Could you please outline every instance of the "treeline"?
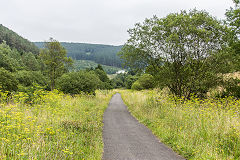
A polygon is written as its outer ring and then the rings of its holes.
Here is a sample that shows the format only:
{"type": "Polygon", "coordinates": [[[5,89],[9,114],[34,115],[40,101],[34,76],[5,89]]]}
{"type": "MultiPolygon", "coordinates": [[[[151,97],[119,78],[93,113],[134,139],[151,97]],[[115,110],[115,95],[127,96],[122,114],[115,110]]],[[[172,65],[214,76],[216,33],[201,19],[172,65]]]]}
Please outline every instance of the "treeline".
{"type": "MultiPolygon", "coordinates": [[[[122,46],[117,46],[105,45],[97,44],[77,43],[71,43],[61,42],[61,45],[67,50],[68,56],[75,60],[90,60],[103,65],[113,66],[118,67],[122,67],[121,65],[121,61],[117,53],[121,50],[122,46]]],[[[35,42],[35,43],[39,48],[43,48],[44,46],[44,42],[35,42]]]]}
{"type": "Polygon", "coordinates": [[[79,71],[73,71],[69,72],[72,67],[73,62],[71,58],[67,57],[66,51],[64,47],[62,47],[60,43],[54,39],[50,39],[45,45],[44,49],[40,50],[39,54],[34,54],[30,52],[26,52],[22,50],[18,51],[16,48],[12,48],[4,42],[0,44],[0,98],[3,93],[7,93],[9,99],[14,92],[22,92],[28,95],[29,98],[25,101],[31,102],[32,97],[36,96],[36,92],[40,90],[50,90],[59,89],[65,93],[74,94],[86,93],[87,94],[95,94],[95,89],[113,89],[111,82],[106,73],[103,69],[101,65],[95,66],[97,67],[79,71]]]}
{"type": "Polygon", "coordinates": [[[39,49],[31,42],[18,35],[18,34],[0,24],[0,42],[1,44],[4,40],[8,46],[9,45],[12,48],[14,48],[18,50],[20,52],[31,52],[35,54],[39,53],[39,49]]]}

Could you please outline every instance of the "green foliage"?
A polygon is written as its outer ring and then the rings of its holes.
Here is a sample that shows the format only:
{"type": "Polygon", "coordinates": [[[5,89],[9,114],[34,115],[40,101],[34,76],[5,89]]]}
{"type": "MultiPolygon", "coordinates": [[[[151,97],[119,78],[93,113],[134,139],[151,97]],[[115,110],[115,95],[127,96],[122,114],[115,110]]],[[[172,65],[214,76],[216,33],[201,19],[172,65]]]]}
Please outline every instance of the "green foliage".
{"type": "Polygon", "coordinates": [[[227,9],[226,15],[227,19],[227,23],[231,28],[232,32],[232,36],[233,36],[232,40],[230,44],[232,48],[233,49],[235,54],[232,56],[234,56],[233,60],[234,58],[235,65],[234,67],[235,71],[239,71],[240,67],[240,42],[239,38],[240,32],[240,4],[239,0],[233,0],[235,7],[233,8],[231,7],[228,11],[227,9]]]}
{"type": "Polygon", "coordinates": [[[148,74],[144,74],[140,76],[138,80],[139,84],[145,89],[150,89],[154,88],[154,77],[152,75],[148,74]]]}
{"type": "Polygon", "coordinates": [[[79,94],[83,92],[86,93],[91,94],[95,94],[95,90],[97,89],[97,85],[101,82],[97,76],[94,73],[90,72],[82,71],[78,71],[80,72],[73,72],[67,73],[61,76],[57,81],[57,88],[58,88],[65,93],[75,94],[79,94]]]}
{"type": "Polygon", "coordinates": [[[134,90],[143,90],[144,89],[142,85],[141,85],[139,81],[135,81],[132,85],[131,89],[134,90]]]}
{"type": "Polygon", "coordinates": [[[1,44],[0,45],[0,67],[2,67],[11,72],[15,71],[16,70],[16,66],[18,66],[17,63],[17,61],[9,56],[9,55],[12,51],[8,45],[5,44],[7,43],[3,43],[1,44]]]}
{"type": "Polygon", "coordinates": [[[8,45],[12,48],[14,48],[18,50],[20,52],[31,52],[35,54],[37,54],[39,53],[39,49],[35,46],[35,44],[20,36],[16,33],[5,27],[1,24],[0,25],[0,43],[4,42],[5,41],[7,45],[8,45]]]}
{"type": "MultiPolygon", "coordinates": [[[[95,62],[99,64],[110,66],[121,67],[121,61],[119,57],[117,56],[117,52],[119,52],[122,47],[123,46],[117,46],[105,45],[97,44],[77,43],[71,43],[61,42],[61,45],[67,50],[69,58],[70,57],[71,57],[76,60],[90,60],[95,62]]],[[[44,46],[45,45],[41,42],[37,42],[35,43],[39,48],[43,48],[44,46]]]]}
{"type": "Polygon", "coordinates": [[[3,68],[0,68],[0,90],[5,92],[6,91],[11,91],[9,92],[16,91],[17,91],[18,87],[17,88],[18,82],[14,76],[13,75],[13,74],[3,68]]]}
{"type": "MultiPolygon", "coordinates": [[[[87,69],[96,68],[98,64],[92,61],[86,60],[74,60],[73,66],[73,70],[76,71],[87,69]]],[[[103,70],[108,74],[114,74],[118,71],[122,69],[117,67],[112,66],[102,65],[103,70]]]]}
{"type": "Polygon", "coordinates": [[[23,52],[22,59],[22,60],[24,64],[28,70],[36,71],[40,70],[40,63],[38,59],[37,60],[36,56],[29,52],[25,52],[24,54],[23,52]]]}
{"type": "Polygon", "coordinates": [[[235,5],[235,6],[233,9],[232,7],[228,10],[227,11],[225,15],[226,15],[228,24],[230,25],[235,33],[240,34],[240,4],[239,0],[233,0],[233,1],[235,5]]]}
{"type": "Polygon", "coordinates": [[[19,71],[16,71],[18,72],[14,73],[16,78],[19,82],[22,85],[26,87],[31,86],[32,86],[34,82],[35,83],[41,86],[46,86],[47,84],[47,80],[45,76],[39,71],[30,71],[23,70],[19,71]]]}
{"type": "Polygon", "coordinates": [[[98,89],[112,89],[111,85],[110,84],[110,80],[107,75],[106,73],[101,66],[97,66],[99,67],[96,67],[94,71],[98,78],[100,79],[101,83],[98,84],[98,89]]]}
{"type": "Polygon", "coordinates": [[[225,90],[223,92],[220,96],[223,97],[227,97],[231,96],[233,97],[240,98],[240,80],[238,79],[234,79],[232,78],[228,80],[224,86],[225,90]]]}
{"type": "Polygon", "coordinates": [[[138,80],[138,77],[136,76],[128,75],[127,77],[126,75],[125,86],[127,89],[131,89],[132,86],[134,82],[138,80]]]}
{"type": "Polygon", "coordinates": [[[122,74],[117,74],[111,81],[111,85],[112,83],[113,88],[124,88],[125,87],[125,83],[127,75],[128,74],[124,74],[120,73],[122,74]]]}
{"type": "Polygon", "coordinates": [[[53,90],[55,86],[55,82],[57,78],[64,74],[67,70],[67,67],[72,64],[72,59],[67,57],[67,54],[65,49],[64,49],[59,42],[51,38],[50,38],[49,42],[46,42],[45,45],[45,49],[42,49],[40,55],[43,61],[46,66],[46,73],[47,73],[50,80],[51,86],[51,90],[53,90]]]}
{"type": "Polygon", "coordinates": [[[144,74],[140,76],[138,80],[134,82],[131,88],[131,89],[135,90],[150,89],[154,88],[155,84],[154,86],[154,77],[152,75],[148,74],[144,74]]]}
{"type": "Polygon", "coordinates": [[[124,61],[126,65],[152,74],[161,86],[167,86],[176,96],[189,98],[192,93],[200,97],[205,96],[209,88],[216,86],[223,79],[217,75],[220,73],[227,73],[230,69],[231,57],[231,53],[228,49],[228,45],[231,38],[230,29],[219,21],[204,11],[193,10],[189,12],[183,11],[179,13],[170,14],[164,18],[159,18],[155,16],[153,18],[147,19],[142,24],[136,23],[135,28],[128,30],[130,38],[119,54],[124,61]]]}
{"type": "Polygon", "coordinates": [[[105,71],[103,70],[101,70],[97,68],[94,70],[96,74],[102,82],[109,82],[110,81],[105,71]]]}
{"type": "Polygon", "coordinates": [[[30,52],[25,52],[21,53],[15,49],[11,49],[4,41],[1,45],[0,43],[0,67],[2,67],[11,72],[14,72],[18,70],[32,70],[36,71],[41,69],[42,62],[38,59],[36,57],[36,55],[35,55],[30,52]]]}

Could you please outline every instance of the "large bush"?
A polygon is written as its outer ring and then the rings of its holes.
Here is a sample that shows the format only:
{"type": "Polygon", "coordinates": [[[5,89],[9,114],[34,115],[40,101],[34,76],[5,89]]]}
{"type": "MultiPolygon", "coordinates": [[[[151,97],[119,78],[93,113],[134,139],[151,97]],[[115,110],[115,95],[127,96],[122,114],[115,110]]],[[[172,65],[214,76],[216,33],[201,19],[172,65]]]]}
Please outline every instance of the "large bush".
{"type": "Polygon", "coordinates": [[[18,84],[18,80],[17,82],[16,78],[12,75],[13,74],[3,68],[0,68],[0,90],[5,91],[15,91],[19,88],[17,86],[18,84]]]}
{"type": "Polygon", "coordinates": [[[90,94],[94,94],[98,84],[101,82],[98,77],[94,74],[90,72],[82,71],[78,71],[80,72],[75,72],[67,73],[61,76],[57,81],[57,88],[64,92],[64,93],[77,94],[81,93],[82,92],[90,94]]]}
{"type": "Polygon", "coordinates": [[[143,74],[138,80],[134,82],[131,88],[131,89],[135,90],[150,89],[154,88],[155,84],[154,86],[154,77],[152,75],[148,74],[143,74]]]}
{"type": "Polygon", "coordinates": [[[141,84],[144,89],[149,89],[154,88],[154,79],[152,75],[148,74],[144,74],[138,79],[140,80],[138,80],[140,84],[141,84]]]}
{"type": "Polygon", "coordinates": [[[134,82],[131,88],[133,90],[140,90],[144,89],[140,83],[138,82],[140,81],[135,81],[137,82],[134,82]]]}

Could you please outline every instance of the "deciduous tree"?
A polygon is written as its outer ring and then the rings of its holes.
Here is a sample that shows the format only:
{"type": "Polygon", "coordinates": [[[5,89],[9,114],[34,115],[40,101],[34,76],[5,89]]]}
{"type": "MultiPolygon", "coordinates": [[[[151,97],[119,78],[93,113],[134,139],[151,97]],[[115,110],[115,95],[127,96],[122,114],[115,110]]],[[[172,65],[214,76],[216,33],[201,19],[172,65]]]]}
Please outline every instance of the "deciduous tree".
{"type": "Polygon", "coordinates": [[[40,57],[41,57],[46,66],[46,71],[48,75],[51,82],[50,81],[51,90],[53,90],[55,86],[55,82],[57,78],[64,74],[67,70],[67,67],[71,65],[72,63],[72,59],[67,57],[67,53],[64,47],[62,47],[60,43],[52,38],[50,38],[49,42],[46,42],[45,45],[45,49],[42,49],[40,53],[40,57]]]}
{"type": "Polygon", "coordinates": [[[147,19],[142,23],[137,23],[134,28],[129,30],[130,38],[124,46],[121,52],[119,53],[127,66],[134,67],[143,71],[150,73],[158,79],[160,84],[169,88],[171,92],[180,97],[184,97],[188,98],[192,93],[202,97],[207,92],[209,88],[214,87],[220,80],[219,78],[221,74],[228,71],[227,68],[229,65],[228,56],[230,57],[227,51],[230,37],[230,31],[228,27],[204,11],[193,10],[189,12],[185,11],[178,13],[169,14],[166,18],[159,18],[155,16],[153,18],[147,19]]]}

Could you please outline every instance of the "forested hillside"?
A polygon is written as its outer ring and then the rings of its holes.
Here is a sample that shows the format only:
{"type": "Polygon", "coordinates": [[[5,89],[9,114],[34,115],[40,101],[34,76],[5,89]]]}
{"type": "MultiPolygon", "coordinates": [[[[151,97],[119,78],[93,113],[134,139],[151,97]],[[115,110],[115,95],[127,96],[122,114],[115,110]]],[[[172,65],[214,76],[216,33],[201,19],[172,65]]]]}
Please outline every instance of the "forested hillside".
{"type": "Polygon", "coordinates": [[[3,41],[7,42],[5,43],[12,48],[14,48],[21,52],[31,52],[35,54],[37,54],[39,51],[39,49],[31,42],[24,38],[20,36],[16,33],[6,27],[1,24],[0,25],[0,45],[3,41]]]}
{"type": "MultiPolygon", "coordinates": [[[[79,43],[73,43],[61,42],[61,44],[67,51],[69,57],[71,57],[76,60],[91,60],[97,63],[110,66],[121,67],[121,63],[120,59],[117,55],[117,53],[121,50],[122,46],[103,45],[99,44],[95,44],[79,43]]],[[[44,42],[35,42],[35,43],[39,48],[43,48],[44,46],[44,42]]]]}

